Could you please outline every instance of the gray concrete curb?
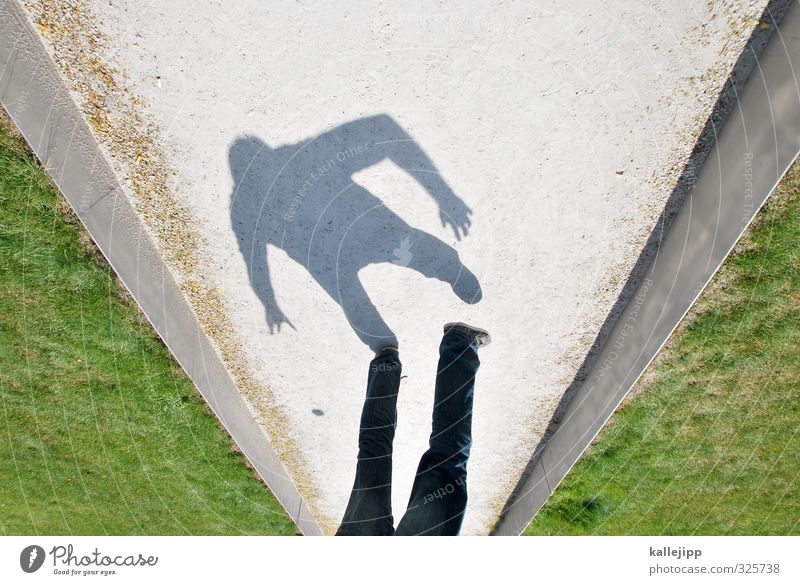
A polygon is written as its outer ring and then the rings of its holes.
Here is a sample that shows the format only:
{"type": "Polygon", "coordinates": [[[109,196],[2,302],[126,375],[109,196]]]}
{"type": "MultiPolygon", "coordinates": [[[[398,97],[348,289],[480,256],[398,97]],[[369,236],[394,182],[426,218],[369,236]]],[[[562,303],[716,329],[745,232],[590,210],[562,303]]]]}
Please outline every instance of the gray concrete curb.
{"type": "Polygon", "coordinates": [[[493,533],[497,535],[517,535],[522,532],[611,416],[704,289],[796,157],[800,148],[800,84],[796,74],[800,72],[800,6],[793,2],[746,82],[736,105],[697,177],[696,183],[671,224],[652,262],[631,299],[621,314],[585,379],[566,406],[557,429],[535,454],[521,483],[503,513],[493,533]]]}
{"type": "Polygon", "coordinates": [[[320,535],[321,531],[271,446],[268,437],[237,390],[233,381],[162,260],[106,160],[36,32],[31,27],[21,7],[13,0],[0,0],[0,101],[108,261],[183,369],[189,376],[221,422],[304,535],[320,535]]]}

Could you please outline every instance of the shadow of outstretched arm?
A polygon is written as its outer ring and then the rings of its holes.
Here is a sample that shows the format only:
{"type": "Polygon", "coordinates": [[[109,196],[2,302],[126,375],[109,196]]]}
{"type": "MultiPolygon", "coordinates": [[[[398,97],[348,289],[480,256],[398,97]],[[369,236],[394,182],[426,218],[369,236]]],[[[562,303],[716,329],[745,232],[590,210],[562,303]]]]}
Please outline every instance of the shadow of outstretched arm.
{"type": "Polygon", "coordinates": [[[426,153],[418,144],[396,121],[386,114],[381,114],[349,123],[340,128],[354,132],[358,135],[367,135],[373,138],[375,147],[381,150],[382,154],[411,175],[426,191],[437,204],[439,208],[441,222],[443,227],[450,227],[458,240],[467,235],[471,222],[472,210],[455,194],[426,153]],[[357,125],[357,128],[345,129],[349,125],[357,125]]]}
{"type": "Polygon", "coordinates": [[[249,272],[250,282],[264,306],[270,335],[279,330],[284,323],[289,325],[292,329],[297,330],[278,305],[274,293],[269,272],[269,265],[267,259],[267,245],[263,243],[257,243],[252,250],[249,272]]]}
{"type": "Polygon", "coordinates": [[[269,212],[264,209],[265,198],[264,187],[272,180],[267,163],[271,160],[269,147],[259,139],[253,136],[245,135],[237,138],[230,147],[228,155],[234,185],[230,197],[230,221],[241,254],[246,263],[248,279],[255,293],[264,306],[269,332],[280,331],[281,326],[285,323],[294,328],[277,303],[271,281],[269,267],[267,260],[267,248],[270,230],[269,221],[269,212]]]}
{"type": "Polygon", "coordinates": [[[250,284],[263,305],[270,334],[280,331],[281,327],[284,323],[297,330],[285,315],[276,300],[270,276],[267,254],[267,243],[262,241],[255,241],[247,234],[237,233],[240,251],[246,261],[250,284]]]}

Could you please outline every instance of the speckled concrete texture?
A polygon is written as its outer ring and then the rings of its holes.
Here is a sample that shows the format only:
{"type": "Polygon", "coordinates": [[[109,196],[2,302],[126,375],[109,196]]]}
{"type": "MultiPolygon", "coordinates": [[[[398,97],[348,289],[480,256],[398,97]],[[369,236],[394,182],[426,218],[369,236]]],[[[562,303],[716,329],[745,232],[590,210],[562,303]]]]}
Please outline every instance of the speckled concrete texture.
{"type": "Polygon", "coordinates": [[[490,329],[494,342],[482,352],[473,417],[474,433],[465,534],[487,533],[615,300],[682,169],[726,78],[767,2],[763,0],[539,3],[399,4],[356,2],[137,2],[121,0],[61,0],[46,3],[23,1],[73,91],[203,325],[322,526],[330,532],[341,517],[353,479],[359,416],[372,346],[397,338],[404,366],[394,464],[394,516],[402,515],[418,460],[427,445],[440,326],[448,320],[466,321],[490,329]],[[87,32],[60,24],[78,18],[87,32]]]}

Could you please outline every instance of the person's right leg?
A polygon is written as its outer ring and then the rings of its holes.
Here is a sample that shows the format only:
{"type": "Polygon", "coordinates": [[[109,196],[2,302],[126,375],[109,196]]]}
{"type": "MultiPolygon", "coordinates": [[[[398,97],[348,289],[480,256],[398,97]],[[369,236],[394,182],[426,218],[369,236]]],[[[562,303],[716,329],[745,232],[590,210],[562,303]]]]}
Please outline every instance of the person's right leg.
{"type": "Polygon", "coordinates": [[[479,367],[478,350],[475,333],[460,327],[446,329],[440,347],[440,358],[437,372],[435,399],[429,448],[422,457],[419,464],[407,510],[397,527],[395,535],[457,535],[460,530],[467,501],[467,463],[472,442],[471,433],[472,408],[475,376],[479,367]]]}
{"type": "Polygon", "coordinates": [[[354,484],[342,522],[336,535],[390,535],[395,531],[391,507],[392,460],[393,441],[397,418],[396,405],[401,373],[401,366],[396,349],[384,349],[371,361],[368,377],[367,395],[364,403],[360,425],[358,459],[354,484]]]}

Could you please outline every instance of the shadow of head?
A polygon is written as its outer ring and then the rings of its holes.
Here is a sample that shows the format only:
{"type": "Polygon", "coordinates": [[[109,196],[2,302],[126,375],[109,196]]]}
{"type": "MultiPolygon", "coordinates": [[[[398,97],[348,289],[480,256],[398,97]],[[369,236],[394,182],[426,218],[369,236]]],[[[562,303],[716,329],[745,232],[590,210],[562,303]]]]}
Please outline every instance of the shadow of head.
{"type": "Polygon", "coordinates": [[[369,265],[388,263],[410,268],[427,277],[446,282],[461,300],[472,305],[483,297],[478,279],[461,261],[455,249],[435,236],[412,227],[405,219],[386,206],[381,199],[354,181],[353,174],[388,158],[416,180],[437,204],[442,225],[451,228],[458,239],[467,235],[472,211],[453,192],[419,145],[388,116],[382,115],[348,122],[303,142],[271,148],[257,137],[247,135],[236,138],[229,148],[229,163],[234,185],[230,196],[230,220],[246,264],[251,285],[264,306],[270,333],[280,329],[282,324],[292,325],[277,303],[267,256],[268,246],[280,249],[307,271],[329,296],[339,304],[352,328],[361,340],[374,349],[397,342],[396,337],[374,306],[359,280],[358,271],[369,265]]]}

